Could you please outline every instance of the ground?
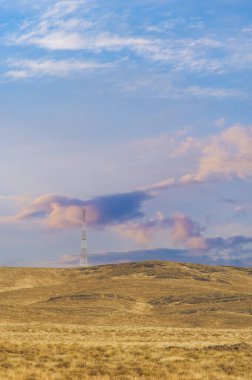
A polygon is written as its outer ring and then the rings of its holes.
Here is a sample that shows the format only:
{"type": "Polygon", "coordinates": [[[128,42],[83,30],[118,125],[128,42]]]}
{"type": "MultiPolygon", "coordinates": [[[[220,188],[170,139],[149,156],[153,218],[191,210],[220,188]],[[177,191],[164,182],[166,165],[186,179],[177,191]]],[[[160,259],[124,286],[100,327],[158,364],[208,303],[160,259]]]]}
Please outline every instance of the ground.
{"type": "Polygon", "coordinates": [[[252,270],[247,268],[216,267],[168,262],[143,262],[85,268],[64,269],[0,268],[0,378],[8,380],[63,379],[168,379],[174,380],[206,379],[252,379],[252,270]]]}

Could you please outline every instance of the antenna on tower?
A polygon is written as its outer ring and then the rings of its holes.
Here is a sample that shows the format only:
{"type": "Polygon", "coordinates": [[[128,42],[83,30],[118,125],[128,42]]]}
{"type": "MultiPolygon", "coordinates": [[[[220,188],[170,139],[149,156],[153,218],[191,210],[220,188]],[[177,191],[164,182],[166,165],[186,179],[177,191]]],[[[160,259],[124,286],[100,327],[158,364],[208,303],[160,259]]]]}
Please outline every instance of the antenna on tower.
{"type": "Polygon", "coordinates": [[[86,223],[86,211],[84,208],[82,211],[82,227],[81,242],[80,261],[80,266],[88,266],[88,259],[87,242],[86,223]]]}

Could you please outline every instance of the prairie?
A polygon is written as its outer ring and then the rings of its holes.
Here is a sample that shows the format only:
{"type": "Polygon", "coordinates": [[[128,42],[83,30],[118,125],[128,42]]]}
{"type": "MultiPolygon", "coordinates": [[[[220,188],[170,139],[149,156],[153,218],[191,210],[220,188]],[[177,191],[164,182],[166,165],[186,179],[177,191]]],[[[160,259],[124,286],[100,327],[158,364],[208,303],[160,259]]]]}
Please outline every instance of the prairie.
{"type": "Polygon", "coordinates": [[[248,268],[218,267],[190,264],[180,264],[172,262],[144,262],[70,269],[10,268],[0,268],[0,378],[24,380],[41,379],[169,379],[173,380],[208,379],[252,379],[252,270],[248,268]]]}

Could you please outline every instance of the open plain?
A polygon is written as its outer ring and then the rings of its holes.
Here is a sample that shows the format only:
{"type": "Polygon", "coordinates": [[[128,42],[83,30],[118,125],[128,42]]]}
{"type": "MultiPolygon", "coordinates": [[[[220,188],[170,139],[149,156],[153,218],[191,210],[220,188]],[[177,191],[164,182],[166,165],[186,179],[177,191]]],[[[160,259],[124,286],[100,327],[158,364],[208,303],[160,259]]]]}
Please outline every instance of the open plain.
{"type": "Polygon", "coordinates": [[[63,269],[16,268],[0,268],[0,379],[32,380],[39,379],[169,379],[173,380],[208,379],[252,379],[252,270],[248,268],[218,267],[170,262],[141,262],[83,268],[63,269]]]}

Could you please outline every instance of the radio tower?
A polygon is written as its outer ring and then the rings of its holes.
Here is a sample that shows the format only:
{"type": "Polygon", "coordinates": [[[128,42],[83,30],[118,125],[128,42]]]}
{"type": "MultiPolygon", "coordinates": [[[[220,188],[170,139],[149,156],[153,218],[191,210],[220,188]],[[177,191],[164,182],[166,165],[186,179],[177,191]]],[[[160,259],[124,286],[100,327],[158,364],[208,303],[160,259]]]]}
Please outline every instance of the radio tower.
{"type": "Polygon", "coordinates": [[[83,210],[82,213],[82,229],[81,242],[80,261],[80,266],[88,266],[88,259],[87,242],[86,223],[86,210],[83,210]]]}

